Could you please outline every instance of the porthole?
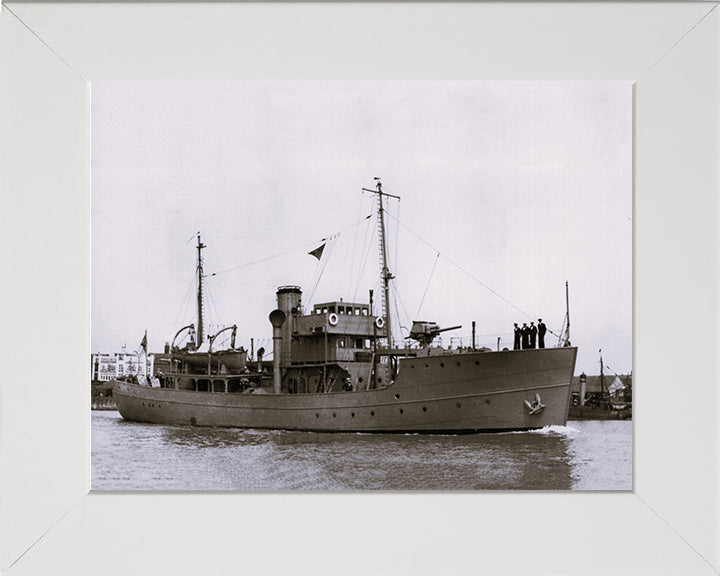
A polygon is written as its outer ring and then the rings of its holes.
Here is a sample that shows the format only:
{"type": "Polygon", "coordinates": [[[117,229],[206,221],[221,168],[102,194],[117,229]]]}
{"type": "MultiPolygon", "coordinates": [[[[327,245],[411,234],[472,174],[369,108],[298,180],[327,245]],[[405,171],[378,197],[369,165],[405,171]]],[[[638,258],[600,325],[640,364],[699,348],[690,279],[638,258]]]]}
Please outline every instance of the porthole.
{"type": "Polygon", "coordinates": [[[460,362],[456,362],[457,367],[460,367],[461,365],[461,363],[460,362]]]}
{"type": "Polygon", "coordinates": [[[459,403],[456,403],[456,407],[459,408],[461,408],[461,403],[457,402],[459,403]]]}
{"type": "Polygon", "coordinates": [[[335,412],[334,414],[333,412],[332,417],[335,418],[336,416],[335,412]]]}
{"type": "Polygon", "coordinates": [[[489,405],[490,404],[490,400],[488,399],[486,399],[485,402],[485,404],[489,405]]]}
{"type": "Polygon", "coordinates": [[[355,417],[355,413],[353,411],[351,414],[351,417],[355,418],[353,417],[355,417]]]}
{"type": "Polygon", "coordinates": [[[371,416],[374,416],[375,414],[374,410],[373,412],[372,410],[370,413],[371,416]]]}
{"type": "Polygon", "coordinates": [[[319,419],[319,414],[317,413],[315,415],[317,420],[318,417],[319,419]]]}
{"type": "Polygon", "coordinates": [[[382,378],[378,378],[378,383],[382,383],[382,378]]]}
{"type": "Polygon", "coordinates": [[[425,368],[429,368],[429,364],[426,363],[425,366],[425,368]]]}
{"type": "Polygon", "coordinates": [[[441,362],[440,365],[441,368],[444,368],[445,364],[444,366],[444,363],[441,362]]]}
{"type": "Polygon", "coordinates": [[[363,378],[362,377],[358,377],[358,382],[361,383],[363,382],[363,378]]]}
{"type": "Polygon", "coordinates": [[[395,394],[395,399],[399,399],[400,397],[400,395],[399,394],[395,394]]]}
{"type": "Polygon", "coordinates": [[[410,368],[413,369],[414,369],[414,364],[410,364],[410,368]]]}
{"type": "Polygon", "coordinates": [[[404,411],[401,407],[401,409],[399,409],[399,413],[402,414],[404,413],[404,411]]]}
{"type": "Polygon", "coordinates": [[[427,407],[423,406],[422,408],[423,412],[427,412],[427,407]]]}
{"type": "Polygon", "coordinates": [[[479,366],[480,362],[479,364],[479,361],[476,360],[475,363],[476,366],[479,366]]]}

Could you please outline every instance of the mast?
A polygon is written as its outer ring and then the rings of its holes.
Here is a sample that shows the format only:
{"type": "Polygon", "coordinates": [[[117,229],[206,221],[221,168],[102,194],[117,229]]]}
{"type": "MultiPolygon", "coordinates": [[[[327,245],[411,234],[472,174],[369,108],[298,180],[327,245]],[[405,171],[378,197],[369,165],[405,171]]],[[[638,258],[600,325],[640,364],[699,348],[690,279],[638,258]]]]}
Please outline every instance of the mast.
{"type": "Polygon", "coordinates": [[[570,324],[569,301],[569,288],[568,281],[566,281],[566,326],[565,341],[564,346],[570,346],[570,324]]]}
{"type": "Polygon", "coordinates": [[[604,399],[605,395],[604,374],[604,368],[602,356],[602,351],[600,348],[599,352],[600,356],[600,377],[601,395],[601,399],[604,399]]]}
{"type": "Polygon", "coordinates": [[[389,286],[390,280],[395,277],[390,273],[387,262],[387,253],[384,218],[383,197],[387,196],[395,198],[399,200],[399,196],[382,192],[382,184],[379,178],[375,177],[377,190],[363,188],[362,190],[369,192],[378,194],[379,198],[378,208],[379,218],[379,233],[380,251],[383,285],[382,315],[384,319],[387,333],[388,348],[392,348],[392,336],[390,307],[389,286]]]}
{"type": "Polygon", "coordinates": [[[206,247],[201,241],[200,235],[198,232],[197,241],[198,239],[197,249],[198,253],[197,262],[197,277],[198,281],[197,302],[197,311],[198,315],[197,328],[197,348],[202,344],[204,335],[203,318],[203,274],[202,253],[202,249],[206,247]]]}

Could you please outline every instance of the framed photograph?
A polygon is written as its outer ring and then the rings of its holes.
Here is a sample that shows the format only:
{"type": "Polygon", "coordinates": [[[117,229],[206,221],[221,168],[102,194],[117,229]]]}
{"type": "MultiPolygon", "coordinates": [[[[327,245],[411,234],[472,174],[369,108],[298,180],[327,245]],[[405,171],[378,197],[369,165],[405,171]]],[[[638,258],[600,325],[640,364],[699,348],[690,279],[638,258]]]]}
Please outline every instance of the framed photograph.
{"type": "MultiPolygon", "coordinates": [[[[54,573],[197,573],[259,572],[266,573],[446,574],[487,572],[502,574],[713,574],[720,570],[720,499],[717,365],[717,261],[718,39],[720,20],[715,2],[603,4],[427,3],[54,3],[8,2],[0,14],[0,72],[6,89],[0,97],[0,182],[2,186],[0,310],[2,320],[0,518],[0,571],[12,575],[54,573]],[[615,85],[632,108],[632,213],[626,216],[633,244],[633,425],[632,492],[528,492],[532,488],[553,489],[541,480],[487,491],[453,484],[452,491],[404,492],[405,484],[382,483],[383,491],[330,493],[332,482],[309,494],[279,481],[280,492],[246,491],[226,492],[217,466],[200,469],[198,486],[175,486],[158,472],[135,486],[131,463],[143,453],[120,442],[107,450],[125,451],[127,465],[98,493],[90,456],[91,301],[98,296],[129,311],[136,279],[114,277],[108,270],[151,253],[135,243],[142,230],[158,228],[146,215],[139,227],[128,223],[149,210],[119,176],[122,163],[135,162],[141,171],[173,171],[162,156],[175,145],[168,136],[122,157],[96,145],[153,133],[166,106],[210,118],[216,108],[203,110],[184,95],[189,90],[214,95],[220,82],[230,90],[244,83],[255,87],[244,108],[262,115],[265,100],[322,103],[330,125],[338,101],[369,103],[356,95],[367,89],[387,88],[382,117],[392,119],[391,103],[408,112],[406,92],[422,86],[429,102],[438,101],[438,85],[454,103],[486,96],[513,103],[513,95],[497,86],[555,86],[555,110],[569,110],[573,91],[588,89],[595,101],[613,102],[615,85]],[[113,198],[98,199],[91,190],[99,177],[113,198]],[[123,106],[135,99],[146,115],[122,115],[123,106]],[[96,242],[98,221],[115,252],[96,242]],[[99,273],[115,290],[94,283],[99,273]]],[[[605,164],[621,154],[622,141],[609,138],[612,116],[598,116],[598,137],[612,153],[576,163],[584,187],[591,172],[599,208],[614,185],[605,164]]],[[[346,300],[310,312],[336,326],[340,313],[363,317],[363,304],[348,312],[346,300]]],[[[364,373],[350,371],[341,378],[313,381],[313,386],[358,388],[364,373]]],[[[310,384],[300,377],[266,384],[296,395],[310,384]]],[[[238,161],[250,166],[258,157],[222,159],[207,152],[205,167],[238,161]]],[[[565,240],[556,252],[583,267],[588,265],[565,240]]],[[[527,399],[528,417],[550,410],[539,397],[527,399]]],[[[617,235],[599,210],[596,234],[617,235]]],[[[382,190],[376,181],[345,184],[371,193],[382,190]]],[[[292,115],[276,114],[277,130],[292,129],[292,115]]],[[[306,250],[320,262],[327,235],[306,250]]],[[[250,385],[227,378],[218,364],[216,375],[226,387],[250,385]]],[[[181,174],[163,183],[177,189],[194,177],[181,174]]],[[[612,305],[611,280],[595,312],[612,305]]],[[[366,310],[381,330],[395,320],[366,310]]],[[[323,174],[322,158],[307,175],[309,185],[323,174]]],[[[204,148],[179,145],[175,152],[198,155],[204,148]]],[[[544,132],[563,120],[549,112],[544,132]]],[[[614,277],[612,269],[597,270],[598,282],[614,277]]],[[[447,141],[446,149],[463,158],[457,142],[447,141]]],[[[217,383],[189,380],[196,391],[217,383]]],[[[205,247],[193,229],[192,250],[205,247]]],[[[513,108],[515,116],[529,106],[518,101],[513,108]]],[[[344,340],[342,348],[369,346],[344,340]]],[[[589,482],[598,491],[616,486],[589,482]]],[[[278,465],[278,478],[292,473],[278,465]]],[[[145,279],[154,272],[139,264],[145,279]]],[[[430,127],[439,141],[447,135],[430,127]]],[[[537,466],[536,477],[551,468],[537,466]]],[[[549,96],[534,91],[530,100],[549,96]]],[[[301,172],[288,170],[289,182],[301,172]]]]}

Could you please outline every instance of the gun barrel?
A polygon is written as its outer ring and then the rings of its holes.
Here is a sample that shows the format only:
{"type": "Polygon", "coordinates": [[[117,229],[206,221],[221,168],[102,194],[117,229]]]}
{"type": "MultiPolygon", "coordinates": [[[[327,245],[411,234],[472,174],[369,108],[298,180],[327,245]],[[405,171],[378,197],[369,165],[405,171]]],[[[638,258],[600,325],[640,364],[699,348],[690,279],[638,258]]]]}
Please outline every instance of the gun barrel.
{"type": "Polygon", "coordinates": [[[453,330],[459,329],[462,328],[462,325],[458,325],[456,326],[444,328],[441,328],[435,331],[437,333],[453,330]]]}

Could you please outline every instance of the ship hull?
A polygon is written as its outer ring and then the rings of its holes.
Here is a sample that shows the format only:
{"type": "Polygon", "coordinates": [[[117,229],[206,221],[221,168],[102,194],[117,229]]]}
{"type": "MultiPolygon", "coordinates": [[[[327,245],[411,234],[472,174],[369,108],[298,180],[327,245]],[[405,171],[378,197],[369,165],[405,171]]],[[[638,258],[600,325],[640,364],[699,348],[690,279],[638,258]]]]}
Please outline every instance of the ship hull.
{"type": "Polygon", "coordinates": [[[201,392],[168,388],[154,388],[116,381],[112,390],[119,411],[126,420],[161,424],[335,432],[399,432],[454,433],[535,429],[551,425],[566,425],[570,400],[570,385],[575,363],[576,348],[569,348],[475,353],[458,353],[400,359],[395,383],[385,388],[344,392],[296,394],[201,392]],[[544,407],[534,411],[538,397],[544,407]]]}

